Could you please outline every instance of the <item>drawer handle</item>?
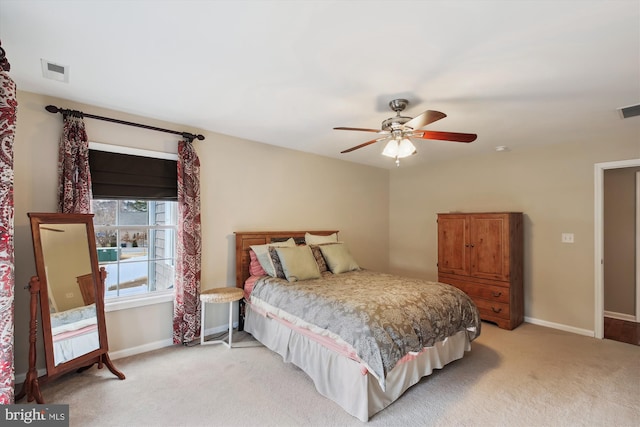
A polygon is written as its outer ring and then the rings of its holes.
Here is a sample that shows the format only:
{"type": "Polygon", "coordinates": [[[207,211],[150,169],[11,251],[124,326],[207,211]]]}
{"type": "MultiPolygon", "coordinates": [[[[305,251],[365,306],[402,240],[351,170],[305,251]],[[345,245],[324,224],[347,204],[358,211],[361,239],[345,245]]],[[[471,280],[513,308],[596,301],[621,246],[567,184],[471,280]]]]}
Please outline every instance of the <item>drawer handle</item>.
{"type": "Polygon", "coordinates": [[[498,292],[492,291],[492,296],[498,298],[496,297],[500,297],[502,294],[502,292],[498,292]]]}
{"type": "Polygon", "coordinates": [[[500,313],[502,310],[502,308],[500,308],[496,309],[496,308],[492,306],[492,308],[491,306],[493,312],[496,313],[500,313]]]}

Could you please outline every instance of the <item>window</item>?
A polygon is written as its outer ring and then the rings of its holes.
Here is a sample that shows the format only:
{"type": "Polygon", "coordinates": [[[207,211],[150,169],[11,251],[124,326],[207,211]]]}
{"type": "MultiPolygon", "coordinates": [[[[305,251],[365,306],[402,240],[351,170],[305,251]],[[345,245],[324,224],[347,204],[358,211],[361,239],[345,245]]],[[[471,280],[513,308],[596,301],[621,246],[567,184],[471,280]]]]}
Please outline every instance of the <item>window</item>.
{"type": "Polygon", "coordinates": [[[172,201],[94,199],[92,203],[99,267],[104,266],[107,272],[105,287],[105,300],[121,297],[136,296],[173,289],[174,282],[177,232],[177,203],[172,201]]]}
{"type": "Polygon", "coordinates": [[[96,236],[99,266],[104,266],[107,272],[105,287],[105,300],[112,309],[126,308],[164,301],[170,296],[174,287],[177,233],[177,154],[168,153],[90,142],[89,159],[92,178],[94,225],[96,236]]]}

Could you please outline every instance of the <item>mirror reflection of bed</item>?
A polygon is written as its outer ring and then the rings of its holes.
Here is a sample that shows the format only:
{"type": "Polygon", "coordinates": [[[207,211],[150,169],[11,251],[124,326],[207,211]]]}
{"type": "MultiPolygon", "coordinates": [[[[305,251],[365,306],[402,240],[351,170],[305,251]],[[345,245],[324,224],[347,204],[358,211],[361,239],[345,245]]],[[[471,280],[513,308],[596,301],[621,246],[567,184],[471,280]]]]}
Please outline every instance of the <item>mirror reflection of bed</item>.
{"type": "Polygon", "coordinates": [[[56,366],[100,348],[95,305],[95,288],[87,242],[86,228],[84,224],[42,224],[40,228],[42,247],[48,286],[48,296],[50,305],[51,329],[54,351],[54,362],[56,366]]]}

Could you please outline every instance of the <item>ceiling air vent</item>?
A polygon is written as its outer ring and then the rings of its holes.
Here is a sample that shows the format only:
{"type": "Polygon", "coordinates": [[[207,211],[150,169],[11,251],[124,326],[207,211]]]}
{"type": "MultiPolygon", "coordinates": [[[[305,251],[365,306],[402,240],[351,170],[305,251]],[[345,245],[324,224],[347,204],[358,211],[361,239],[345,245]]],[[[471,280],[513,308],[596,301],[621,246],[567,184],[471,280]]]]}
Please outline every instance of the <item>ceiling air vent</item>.
{"type": "Polygon", "coordinates": [[[46,60],[41,58],[41,61],[43,76],[45,78],[67,83],[69,78],[69,67],[64,65],[57,64],[46,60]]]}
{"type": "Polygon", "coordinates": [[[640,104],[636,104],[638,105],[627,106],[629,107],[623,107],[619,109],[622,118],[628,118],[636,116],[640,116],[640,104]]]}

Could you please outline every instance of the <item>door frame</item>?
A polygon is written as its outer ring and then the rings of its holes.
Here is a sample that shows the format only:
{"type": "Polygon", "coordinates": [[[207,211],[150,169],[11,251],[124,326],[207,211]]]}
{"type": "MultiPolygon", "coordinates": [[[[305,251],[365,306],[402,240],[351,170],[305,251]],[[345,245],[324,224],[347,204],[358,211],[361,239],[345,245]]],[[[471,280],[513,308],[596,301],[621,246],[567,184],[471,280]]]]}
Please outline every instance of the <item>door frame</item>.
{"type": "Polygon", "coordinates": [[[636,322],[640,323],[640,170],[636,174],[636,252],[635,250],[636,272],[635,282],[636,288],[636,304],[635,306],[636,322]]]}
{"type": "MultiPolygon", "coordinates": [[[[594,263],[595,295],[594,336],[600,339],[604,338],[604,268],[603,264],[604,250],[604,170],[631,167],[640,167],[640,159],[625,160],[599,163],[594,164],[594,263]]],[[[636,270],[636,316],[638,316],[638,273],[636,270]]],[[[636,242],[638,242],[638,233],[636,233],[636,242]]],[[[636,249],[636,256],[640,252],[636,249]]],[[[637,216],[635,220],[640,221],[637,216]]]]}

